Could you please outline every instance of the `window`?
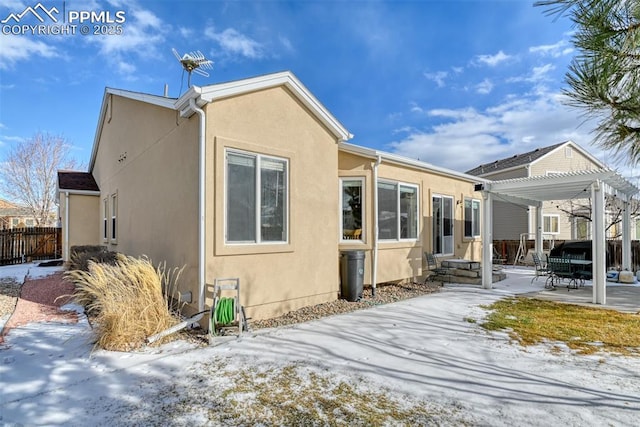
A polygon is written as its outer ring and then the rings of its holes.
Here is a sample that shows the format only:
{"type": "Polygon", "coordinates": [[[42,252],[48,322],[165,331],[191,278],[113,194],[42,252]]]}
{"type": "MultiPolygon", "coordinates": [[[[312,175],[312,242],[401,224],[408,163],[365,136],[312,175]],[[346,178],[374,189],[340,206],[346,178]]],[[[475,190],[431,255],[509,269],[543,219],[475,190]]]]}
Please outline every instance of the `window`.
{"type": "Polygon", "coordinates": [[[12,227],[17,227],[20,223],[20,222],[19,218],[12,218],[12,227]]]}
{"type": "Polygon", "coordinates": [[[117,194],[113,194],[111,197],[111,240],[114,241],[117,239],[117,194]]]}
{"type": "Polygon", "coordinates": [[[568,146],[566,147],[565,148],[565,157],[568,158],[572,158],[572,147],[568,146]]]}
{"type": "Polygon", "coordinates": [[[25,221],[25,225],[28,227],[33,227],[35,226],[35,222],[34,219],[26,219],[25,221]]]}
{"type": "Polygon", "coordinates": [[[587,218],[581,217],[576,217],[574,218],[576,234],[575,235],[575,239],[580,240],[590,240],[591,222],[587,218]]]}
{"type": "Polygon", "coordinates": [[[433,251],[437,254],[453,254],[454,249],[453,245],[454,241],[454,224],[453,197],[434,195],[432,198],[433,210],[432,214],[433,218],[433,251]]]}
{"type": "Polygon", "coordinates": [[[468,238],[476,237],[480,237],[480,200],[472,199],[464,198],[464,222],[465,232],[464,236],[468,238]]]}
{"type": "Polygon", "coordinates": [[[342,223],[342,240],[364,240],[363,233],[363,216],[362,207],[364,204],[364,195],[363,188],[364,178],[345,178],[341,180],[341,201],[342,223]]]}
{"type": "Polygon", "coordinates": [[[543,233],[550,234],[559,234],[559,215],[543,215],[543,233]]]}
{"type": "Polygon", "coordinates": [[[389,182],[378,182],[378,239],[385,240],[417,239],[418,235],[418,188],[412,185],[389,182]]]}
{"type": "Polygon", "coordinates": [[[106,197],[103,201],[103,240],[107,240],[108,238],[108,200],[106,197]]]}
{"type": "Polygon", "coordinates": [[[621,237],[622,233],[620,225],[620,218],[616,219],[615,216],[612,216],[609,222],[609,224],[605,231],[605,235],[607,239],[616,239],[621,237]]]}
{"type": "Polygon", "coordinates": [[[233,151],[228,150],[226,156],[226,241],[232,243],[253,243],[286,242],[288,231],[288,199],[287,195],[288,187],[288,160],[245,152],[233,151]]]}

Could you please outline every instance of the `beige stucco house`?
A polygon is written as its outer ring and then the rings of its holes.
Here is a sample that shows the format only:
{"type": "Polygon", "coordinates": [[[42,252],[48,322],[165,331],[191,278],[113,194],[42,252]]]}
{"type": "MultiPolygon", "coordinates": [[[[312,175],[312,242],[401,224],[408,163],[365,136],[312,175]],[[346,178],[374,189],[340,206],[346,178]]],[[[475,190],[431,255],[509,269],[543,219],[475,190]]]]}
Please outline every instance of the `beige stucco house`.
{"type": "MultiPolygon", "coordinates": [[[[605,169],[605,165],[573,141],[563,142],[481,165],[466,172],[470,174],[494,181],[509,179],[542,176],[570,172],[605,169]]],[[[579,240],[590,239],[590,203],[587,199],[590,195],[587,189],[569,200],[547,201],[543,203],[543,234],[546,239],[555,240],[579,240]]],[[[495,200],[493,204],[493,240],[519,240],[523,234],[526,239],[532,239],[535,234],[535,221],[536,213],[534,208],[528,208],[505,201],[495,200]]],[[[616,231],[609,228],[609,234],[616,231]]]]}
{"type": "Polygon", "coordinates": [[[58,182],[66,258],[71,245],[97,243],[126,254],[148,256],[155,262],[166,261],[168,266],[186,266],[181,278],[181,293],[190,296],[189,312],[203,311],[211,302],[208,287],[217,278],[238,277],[241,284],[241,302],[250,318],[264,318],[338,298],[340,286],[339,267],[341,250],[365,251],[365,284],[411,279],[422,276],[422,252],[480,260],[480,194],[473,192],[477,177],[347,143],[352,136],[290,71],[241,80],[202,87],[192,87],[178,99],[109,88],[105,90],[88,171],[75,173],[71,185],[62,171],[58,182]]]}

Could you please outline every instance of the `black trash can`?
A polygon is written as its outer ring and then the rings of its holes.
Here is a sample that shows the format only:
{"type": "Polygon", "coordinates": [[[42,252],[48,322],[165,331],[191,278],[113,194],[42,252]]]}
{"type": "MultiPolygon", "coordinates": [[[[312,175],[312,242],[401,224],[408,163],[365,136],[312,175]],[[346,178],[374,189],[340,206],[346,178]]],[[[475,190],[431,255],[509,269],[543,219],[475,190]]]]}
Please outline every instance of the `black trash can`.
{"type": "Polygon", "coordinates": [[[364,266],[365,252],[361,250],[359,250],[341,252],[341,297],[351,302],[361,301],[363,294],[364,266]]]}

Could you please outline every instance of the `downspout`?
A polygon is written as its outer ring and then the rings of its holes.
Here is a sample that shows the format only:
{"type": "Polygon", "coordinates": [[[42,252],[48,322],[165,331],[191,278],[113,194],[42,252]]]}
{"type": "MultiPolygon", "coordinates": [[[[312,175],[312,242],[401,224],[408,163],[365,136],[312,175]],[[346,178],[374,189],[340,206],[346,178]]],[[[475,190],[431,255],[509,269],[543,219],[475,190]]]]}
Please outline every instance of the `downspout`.
{"type": "Polygon", "coordinates": [[[374,206],[373,211],[374,227],[372,261],[372,296],[375,297],[376,295],[377,270],[378,256],[378,242],[379,238],[378,215],[378,194],[377,190],[378,186],[378,166],[382,163],[382,158],[379,154],[373,166],[373,202],[374,206]]]}
{"type": "Polygon", "coordinates": [[[206,161],[205,157],[206,151],[205,141],[206,132],[205,112],[196,105],[194,97],[189,100],[190,108],[199,115],[200,122],[199,141],[199,211],[198,234],[198,254],[199,258],[198,263],[198,283],[199,289],[198,308],[198,312],[205,311],[205,291],[206,287],[205,280],[205,212],[205,171],[206,161]]]}
{"type": "Polygon", "coordinates": [[[69,246],[69,214],[70,216],[69,207],[69,191],[65,191],[65,220],[64,231],[65,229],[64,236],[64,252],[63,257],[65,261],[69,261],[69,255],[70,257],[69,251],[70,247],[69,246]]]}

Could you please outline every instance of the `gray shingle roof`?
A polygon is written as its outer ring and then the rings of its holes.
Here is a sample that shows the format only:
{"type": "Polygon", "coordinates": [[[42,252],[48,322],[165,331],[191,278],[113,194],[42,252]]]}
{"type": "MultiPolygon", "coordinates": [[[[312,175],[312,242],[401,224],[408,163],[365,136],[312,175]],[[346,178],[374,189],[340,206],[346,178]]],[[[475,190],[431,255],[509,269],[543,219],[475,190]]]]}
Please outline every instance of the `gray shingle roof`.
{"type": "Polygon", "coordinates": [[[492,162],[481,165],[466,172],[467,174],[479,176],[483,176],[483,175],[514,167],[527,165],[552,151],[562,145],[567,143],[567,141],[561,143],[555,144],[547,147],[537,148],[536,149],[525,153],[519,154],[492,162]]]}
{"type": "Polygon", "coordinates": [[[92,174],[88,172],[68,171],[58,171],[58,185],[61,190],[91,191],[99,191],[99,188],[92,174]]]}

